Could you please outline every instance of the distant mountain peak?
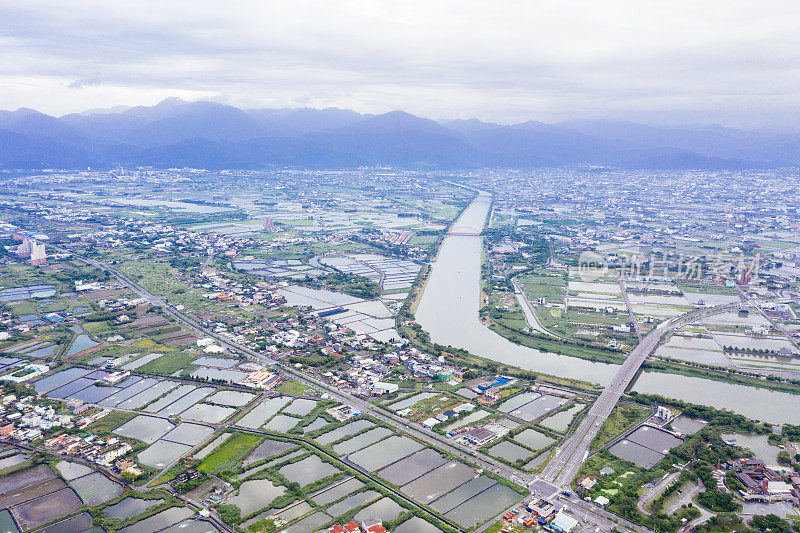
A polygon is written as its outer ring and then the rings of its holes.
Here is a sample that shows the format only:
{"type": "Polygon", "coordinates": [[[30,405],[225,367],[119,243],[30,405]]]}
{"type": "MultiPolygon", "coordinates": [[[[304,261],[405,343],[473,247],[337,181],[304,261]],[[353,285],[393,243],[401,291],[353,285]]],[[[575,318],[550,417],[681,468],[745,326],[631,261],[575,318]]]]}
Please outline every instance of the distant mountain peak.
{"type": "Polygon", "coordinates": [[[168,107],[174,107],[183,104],[190,103],[178,97],[173,96],[165,98],[157,103],[155,107],[167,108],[168,107]]]}
{"type": "Polygon", "coordinates": [[[664,127],[609,120],[587,120],[548,124],[532,120],[508,126],[471,119],[436,122],[399,109],[373,116],[347,109],[329,108],[243,109],[214,101],[187,101],[171,96],[154,105],[104,110],[87,114],[75,113],[56,118],[29,108],[0,112],[0,168],[87,167],[153,165],[162,167],[233,168],[262,168],[266,165],[323,168],[346,168],[371,164],[410,165],[423,161],[426,166],[448,168],[505,167],[528,168],[585,164],[650,169],[735,168],[800,165],[800,135],[752,132],[711,125],[664,127]]]}

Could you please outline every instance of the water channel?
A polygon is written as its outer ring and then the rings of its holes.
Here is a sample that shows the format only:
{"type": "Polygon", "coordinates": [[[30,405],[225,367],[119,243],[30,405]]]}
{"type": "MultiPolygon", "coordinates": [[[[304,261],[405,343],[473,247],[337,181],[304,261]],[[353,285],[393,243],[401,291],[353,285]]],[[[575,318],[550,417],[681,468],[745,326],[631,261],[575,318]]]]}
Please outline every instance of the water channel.
{"type": "MultiPolygon", "coordinates": [[[[435,261],[416,314],[416,320],[430,335],[431,340],[442,345],[466,349],[473,354],[506,364],[543,373],[607,385],[619,366],[540,351],[513,343],[489,329],[479,320],[482,240],[481,235],[450,235],[445,238],[435,261]]],[[[800,396],[758,388],[671,374],[644,372],[637,381],[633,390],[651,392],[696,403],[733,410],[751,418],[777,423],[800,423],[800,396]]],[[[460,233],[465,233],[469,227],[479,231],[483,228],[490,206],[492,196],[483,193],[478,195],[453,226],[460,233]]]]}

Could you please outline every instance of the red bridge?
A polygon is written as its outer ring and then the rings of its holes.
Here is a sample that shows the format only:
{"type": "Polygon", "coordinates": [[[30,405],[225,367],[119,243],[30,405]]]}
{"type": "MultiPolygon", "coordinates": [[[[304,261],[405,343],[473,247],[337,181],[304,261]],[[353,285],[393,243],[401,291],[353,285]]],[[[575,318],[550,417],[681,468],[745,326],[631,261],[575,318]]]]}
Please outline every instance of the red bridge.
{"type": "Polygon", "coordinates": [[[475,236],[479,236],[482,234],[482,230],[479,230],[472,227],[466,226],[453,226],[447,233],[447,235],[475,236]]]}

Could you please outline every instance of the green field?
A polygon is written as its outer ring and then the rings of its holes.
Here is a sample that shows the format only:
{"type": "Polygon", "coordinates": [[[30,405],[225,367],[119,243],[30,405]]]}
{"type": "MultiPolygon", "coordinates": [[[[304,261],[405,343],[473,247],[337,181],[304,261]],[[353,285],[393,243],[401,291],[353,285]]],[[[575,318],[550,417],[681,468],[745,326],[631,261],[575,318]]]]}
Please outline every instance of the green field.
{"type": "Polygon", "coordinates": [[[199,356],[189,353],[173,353],[164,355],[143,365],[137,369],[138,372],[159,374],[166,375],[170,375],[183,369],[190,365],[199,356]]]}
{"type": "Polygon", "coordinates": [[[608,419],[604,422],[595,438],[592,442],[590,448],[592,450],[596,450],[606,446],[632,428],[647,419],[653,413],[650,409],[637,405],[621,403],[615,406],[608,419]]]}
{"type": "Polygon", "coordinates": [[[239,433],[229,439],[220,447],[205,458],[197,468],[200,471],[206,473],[216,473],[235,470],[240,467],[241,461],[265,438],[258,435],[239,433]]]}

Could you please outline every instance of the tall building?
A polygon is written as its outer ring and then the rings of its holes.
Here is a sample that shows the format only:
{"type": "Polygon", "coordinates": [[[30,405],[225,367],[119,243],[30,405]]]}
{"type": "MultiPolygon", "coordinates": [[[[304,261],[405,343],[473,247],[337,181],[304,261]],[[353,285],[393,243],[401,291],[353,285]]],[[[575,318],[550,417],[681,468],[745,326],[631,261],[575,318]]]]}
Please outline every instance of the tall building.
{"type": "Polygon", "coordinates": [[[34,238],[25,237],[17,250],[17,254],[20,258],[29,259],[30,264],[37,266],[41,266],[46,264],[46,255],[44,243],[38,243],[34,238]]]}
{"type": "Polygon", "coordinates": [[[30,259],[30,264],[36,266],[42,266],[47,263],[46,259],[45,244],[43,243],[39,243],[34,241],[31,252],[30,259]]]}
{"type": "Polygon", "coordinates": [[[35,239],[24,237],[23,242],[19,245],[17,249],[17,253],[18,257],[25,259],[30,258],[34,247],[36,243],[35,239]]]}
{"type": "Polygon", "coordinates": [[[274,224],[274,221],[272,217],[266,217],[264,223],[263,229],[266,231],[272,232],[277,231],[277,229],[274,224]]]}

